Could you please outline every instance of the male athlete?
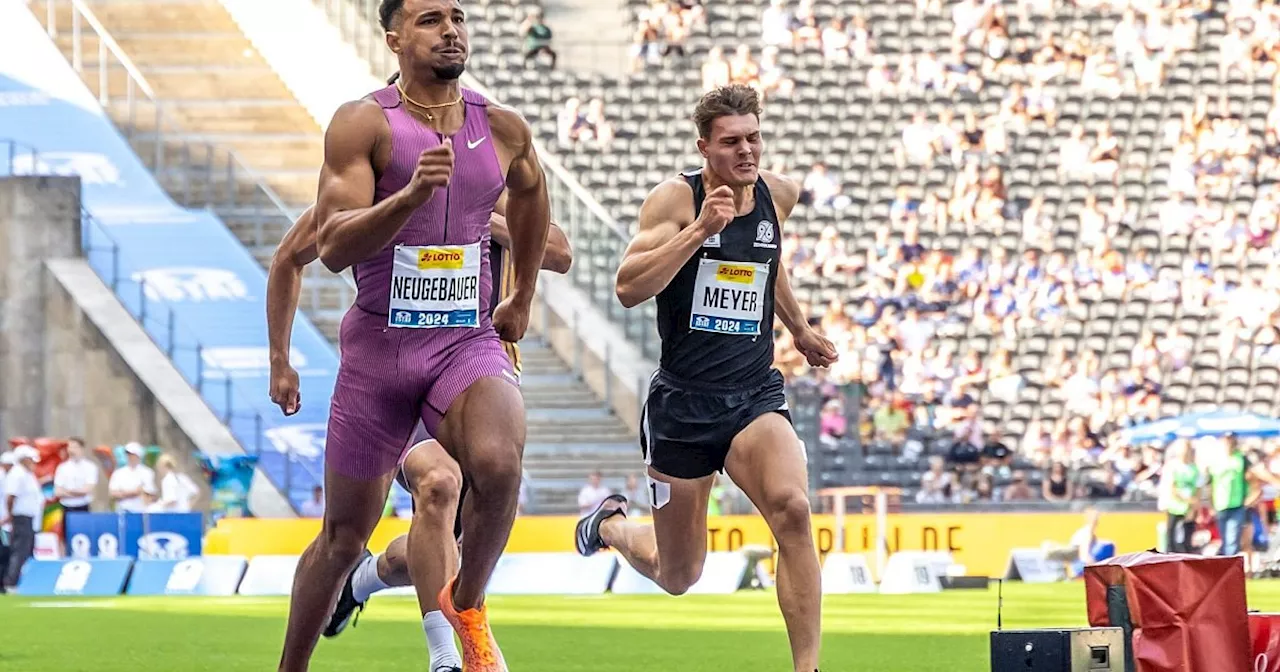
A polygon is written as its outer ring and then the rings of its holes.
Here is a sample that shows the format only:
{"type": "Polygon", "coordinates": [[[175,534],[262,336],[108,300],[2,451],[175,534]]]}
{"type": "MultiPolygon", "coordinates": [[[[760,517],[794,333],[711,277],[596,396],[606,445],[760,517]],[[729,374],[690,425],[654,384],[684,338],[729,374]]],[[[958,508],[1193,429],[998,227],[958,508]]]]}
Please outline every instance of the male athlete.
{"type": "Polygon", "coordinates": [[[783,223],[797,202],[799,187],[788,178],[758,170],[762,150],[759,95],[750,87],[733,85],[712,90],[701,99],[694,113],[703,168],[657,185],[641,207],[638,231],[625,253],[617,275],[616,294],[623,305],[631,308],[656,295],[662,349],[660,370],[653,377],[642,417],[641,441],[648,472],[653,524],[628,523],[625,498],[614,495],[577,524],[576,546],[584,556],[612,546],[637,570],[673,595],[685,593],[701,576],[706,553],[708,497],[716,472],[724,469],[763,514],[779,546],[778,597],[790,639],[795,671],[813,672],[818,668],[820,637],[820,569],[811,535],[805,452],[791,425],[782,375],[772,367],[774,309],[811,365],[826,367],[838,359],[833,345],[810,327],[792,291],[779,252],[783,223]]]}
{"type": "MultiPolygon", "coordinates": [[[[464,13],[456,0],[383,0],[379,13],[388,46],[398,57],[401,81],[338,109],[328,129],[316,208],[318,257],[333,272],[351,267],[359,291],[340,331],[341,363],[331,405],[326,452],[326,507],[321,533],[299,560],[280,669],[304,670],[320,630],[335,607],[344,578],[359,559],[380,516],[393,473],[419,420],[458,463],[472,493],[461,506],[464,535],[460,572],[439,594],[439,608],[462,640],[463,668],[471,672],[506,672],[506,665],[489,628],[482,592],[508,539],[515,515],[525,431],[523,403],[512,366],[499,339],[515,343],[523,336],[549,230],[549,198],[529,127],[518,114],[458,85],[469,52],[464,13]],[[513,274],[513,293],[490,313],[489,218],[505,188],[513,274]]],[[[422,564],[411,563],[410,572],[417,575],[422,564]]]]}
{"type": "MultiPolygon", "coordinates": [[[[458,464],[434,441],[419,430],[397,473],[397,479],[413,495],[414,517],[411,527],[423,530],[415,537],[414,560],[421,565],[428,582],[417,589],[430,658],[431,672],[456,672],[462,663],[454,643],[453,631],[438,607],[438,595],[448,578],[457,570],[456,541],[460,536],[458,505],[463,492],[458,464]]],[[[271,397],[285,415],[294,415],[301,407],[298,375],[288,360],[292,328],[305,266],[317,258],[315,209],[308,208],[283,238],[271,262],[267,287],[268,328],[271,358],[271,397]]],[[[410,534],[394,539],[380,556],[366,555],[349,576],[324,634],[331,637],[340,634],[372,594],[391,587],[412,585],[408,564],[410,534]]],[[[490,219],[494,306],[508,295],[512,287],[510,256],[505,250],[510,244],[505,218],[505,198],[500,198],[490,219]]],[[[552,222],[542,268],[559,273],[567,272],[572,262],[571,249],[562,231],[552,222]]],[[[504,342],[517,376],[521,373],[518,345],[504,342]]]]}

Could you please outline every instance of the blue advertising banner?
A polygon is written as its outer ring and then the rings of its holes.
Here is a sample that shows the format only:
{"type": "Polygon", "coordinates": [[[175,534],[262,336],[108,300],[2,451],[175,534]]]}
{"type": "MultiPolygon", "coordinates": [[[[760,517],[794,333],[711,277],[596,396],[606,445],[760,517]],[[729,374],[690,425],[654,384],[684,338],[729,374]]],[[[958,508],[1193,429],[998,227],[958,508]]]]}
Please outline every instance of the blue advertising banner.
{"type": "Polygon", "coordinates": [[[87,596],[109,596],[118,595],[123,591],[132,563],[132,558],[123,557],[114,559],[92,559],[32,560],[26,564],[18,585],[18,592],[25,596],[45,596],[64,595],[87,596]]]}
{"type": "Polygon", "coordinates": [[[300,375],[302,397],[308,401],[297,415],[285,419],[268,399],[269,365],[265,318],[265,270],[213,213],[179,208],[166,194],[23,3],[5,2],[0,3],[0,141],[17,140],[12,161],[0,161],[0,177],[12,168],[14,174],[73,174],[82,177],[84,209],[92,216],[92,236],[114,240],[115,253],[105,247],[85,251],[92,267],[111,285],[134,316],[142,315],[144,295],[149,319],[142,320],[145,330],[172,355],[175,365],[192,384],[203,379],[200,392],[218,417],[230,417],[230,430],[249,453],[262,449],[258,467],[280,486],[291,471],[293,502],[305,501],[323,471],[322,458],[328,409],[338,365],[335,349],[303,315],[295,319],[291,358],[300,375]],[[153,317],[174,311],[174,331],[166,320],[153,317]],[[295,464],[286,466],[286,451],[293,451],[295,464]]]}
{"type": "Polygon", "coordinates": [[[73,558],[111,558],[126,556],[150,560],[179,560],[202,554],[203,516],[197,513],[72,513],[67,516],[65,523],[69,555],[73,558]]]}
{"type": "Polygon", "coordinates": [[[193,557],[178,561],[172,560],[140,560],[135,563],[127,591],[128,595],[181,595],[226,596],[235,594],[247,567],[247,559],[243,556],[220,556],[193,557]]]}

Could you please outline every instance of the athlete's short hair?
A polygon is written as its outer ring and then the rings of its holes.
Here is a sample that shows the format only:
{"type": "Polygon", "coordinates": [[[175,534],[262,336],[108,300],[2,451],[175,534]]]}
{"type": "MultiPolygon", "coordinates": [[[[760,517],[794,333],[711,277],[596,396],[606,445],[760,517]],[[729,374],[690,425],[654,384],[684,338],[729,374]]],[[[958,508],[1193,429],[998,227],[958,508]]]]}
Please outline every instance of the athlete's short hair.
{"type": "Polygon", "coordinates": [[[719,87],[708,92],[701,98],[694,111],[692,118],[698,130],[699,136],[704,139],[709,138],[713,121],[721,117],[753,114],[758,118],[762,111],[759,95],[754,88],[740,84],[733,84],[719,87]]]}
{"type": "Polygon", "coordinates": [[[388,32],[392,30],[392,25],[396,18],[403,8],[404,0],[382,0],[379,9],[379,18],[381,27],[388,32]]]}
{"type": "Polygon", "coordinates": [[[399,71],[397,71],[390,76],[387,80],[387,85],[392,85],[396,83],[399,79],[401,75],[399,71]]]}

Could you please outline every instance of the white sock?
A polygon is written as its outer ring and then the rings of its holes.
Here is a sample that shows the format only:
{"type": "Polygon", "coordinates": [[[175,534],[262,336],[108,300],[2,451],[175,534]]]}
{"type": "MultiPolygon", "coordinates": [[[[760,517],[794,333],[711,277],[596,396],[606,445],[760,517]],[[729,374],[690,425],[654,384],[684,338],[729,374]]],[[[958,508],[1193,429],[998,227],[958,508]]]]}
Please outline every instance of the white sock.
{"type": "Polygon", "coordinates": [[[377,565],[379,556],[371,556],[355,569],[353,580],[353,597],[357,602],[364,603],[375,593],[390,587],[377,575],[377,565]]]}
{"type": "Polygon", "coordinates": [[[460,655],[456,647],[453,628],[444,617],[441,611],[433,611],[426,614],[423,618],[423,626],[427,639],[430,657],[430,671],[435,672],[438,668],[452,666],[461,668],[462,664],[460,655]]]}

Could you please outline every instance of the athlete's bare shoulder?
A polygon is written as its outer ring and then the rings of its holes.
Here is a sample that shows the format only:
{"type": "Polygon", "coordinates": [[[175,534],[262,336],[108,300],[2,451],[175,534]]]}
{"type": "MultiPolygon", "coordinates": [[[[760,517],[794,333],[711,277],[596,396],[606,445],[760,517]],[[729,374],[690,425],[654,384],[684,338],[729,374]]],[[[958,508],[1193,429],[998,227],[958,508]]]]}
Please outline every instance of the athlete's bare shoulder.
{"type": "Polygon", "coordinates": [[[797,203],[799,198],[801,185],[795,180],[784,175],[761,169],[760,175],[765,181],[773,198],[775,207],[781,219],[787,219],[797,203]]]}
{"type": "Polygon", "coordinates": [[[383,113],[381,105],[370,96],[344,103],[336,110],[326,132],[326,144],[328,148],[349,151],[369,151],[379,142],[390,134],[390,128],[383,113]]]}
{"type": "Polygon", "coordinates": [[[641,207],[640,218],[642,223],[646,221],[677,223],[683,228],[694,220],[693,190],[683,178],[673,177],[662,182],[655,186],[646,197],[641,207]]]}
{"type": "Polygon", "coordinates": [[[529,123],[521,113],[512,108],[490,101],[486,108],[487,115],[491,130],[494,136],[494,141],[508,149],[515,156],[519,156],[525,153],[532,145],[533,136],[529,123]]]}

